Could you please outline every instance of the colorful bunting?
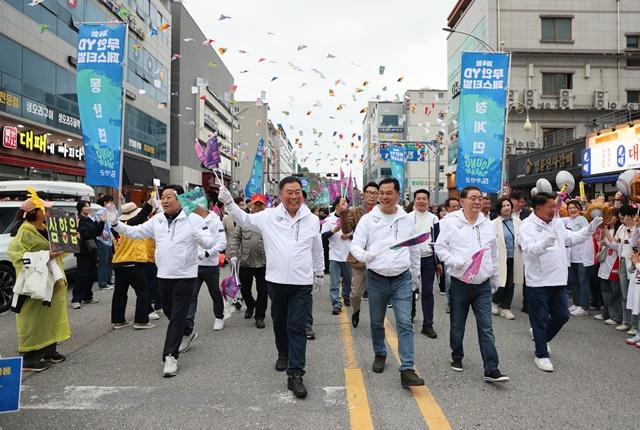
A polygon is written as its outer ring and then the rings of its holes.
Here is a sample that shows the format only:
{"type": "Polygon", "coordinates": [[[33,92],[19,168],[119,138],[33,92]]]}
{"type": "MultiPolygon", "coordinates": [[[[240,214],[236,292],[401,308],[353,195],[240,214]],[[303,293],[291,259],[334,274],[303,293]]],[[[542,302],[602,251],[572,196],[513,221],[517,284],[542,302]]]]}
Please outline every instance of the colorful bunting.
{"type": "Polygon", "coordinates": [[[219,21],[230,19],[232,18],[229,16],[227,16],[223,14],[221,14],[218,20],[219,21]]]}
{"type": "Polygon", "coordinates": [[[219,55],[224,55],[227,50],[227,48],[221,47],[217,49],[219,50],[217,51],[221,54],[219,55]]]}
{"type": "Polygon", "coordinates": [[[379,75],[383,76],[382,75],[384,74],[385,70],[386,67],[384,65],[380,65],[379,68],[379,75]]]}

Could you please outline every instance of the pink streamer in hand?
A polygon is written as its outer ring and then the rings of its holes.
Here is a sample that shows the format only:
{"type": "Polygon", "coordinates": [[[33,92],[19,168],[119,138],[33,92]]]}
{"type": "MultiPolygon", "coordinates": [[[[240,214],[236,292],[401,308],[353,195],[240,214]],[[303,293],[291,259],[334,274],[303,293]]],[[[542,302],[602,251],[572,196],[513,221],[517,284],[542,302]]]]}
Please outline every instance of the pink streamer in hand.
{"type": "Polygon", "coordinates": [[[481,265],[482,259],[487,249],[488,248],[483,248],[473,254],[471,258],[471,263],[465,271],[463,275],[463,281],[468,284],[474,276],[475,277],[479,272],[481,265]]]}

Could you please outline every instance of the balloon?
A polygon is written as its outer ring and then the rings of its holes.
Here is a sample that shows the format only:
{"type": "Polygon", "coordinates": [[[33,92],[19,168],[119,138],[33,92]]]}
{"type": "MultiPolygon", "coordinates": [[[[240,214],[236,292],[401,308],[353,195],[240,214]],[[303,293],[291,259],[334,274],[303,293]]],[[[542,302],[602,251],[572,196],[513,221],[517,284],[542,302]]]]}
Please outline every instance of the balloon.
{"type": "Polygon", "coordinates": [[[638,173],[640,173],[640,171],[636,170],[628,170],[620,174],[616,182],[616,189],[626,196],[629,196],[630,192],[630,184],[634,176],[638,173]]]}
{"type": "Polygon", "coordinates": [[[531,189],[531,196],[534,197],[535,197],[536,194],[537,196],[538,191],[539,190],[535,187],[531,189]]]}
{"type": "Polygon", "coordinates": [[[556,185],[561,191],[566,184],[566,188],[564,191],[569,194],[574,190],[575,186],[575,180],[573,176],[567,170],[562,170],[557,173],[556,178],[556,185]]]}
{"type": "Polygon", "coordinates": [[[538,193],[539,192],[553,193],[553,189],[551,184],[548,180],[544,178],[540,178],[536,183],[536,188],[538,193]]]}

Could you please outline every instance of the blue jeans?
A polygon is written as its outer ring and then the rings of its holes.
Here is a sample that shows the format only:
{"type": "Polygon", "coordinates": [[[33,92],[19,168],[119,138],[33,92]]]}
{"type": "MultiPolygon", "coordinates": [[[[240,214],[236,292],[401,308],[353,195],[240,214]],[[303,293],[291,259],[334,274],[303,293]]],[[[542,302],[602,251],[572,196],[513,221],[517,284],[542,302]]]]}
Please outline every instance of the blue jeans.
{"type": "Polygon", "coordinates": [[[570,316],[568,309],[568,305],[567,290],[565,286],[554,286],[550,287],[527,287],[528,298],[529,318],[533,333],[535,344],[535,354],[537,358],[548,358],[549,354],[547,348],[547,343],[551,341],[558,333],[564,324],[569,320],[570,316]]]}
{"type": "Polygon", "coordinates": [[[112,254],[112,246],[107,245],[103,243],[99,240],[96,240],[97,248],[97,256],[98,260],[97,273],[97,278],[98,284],[100,288],[104,288],[111,283],[112,277],[112,268],[111,264],[112,254]]]}
{"type": "Polygon", "coordinates": [[[572,293],[573,297],[573,304],[582,308],[588,311],[591,301],[590,292],[590,278],[592,267],[593,266],[587,267],[580,263],[571,263],[568,276],[568,286],[572,293]]]}
{"type": "Polygon", "coordinates": [[[433,323],[434,299],[433,292],[433,287],[435,275],[435,271],[436,263],[434,255],[427,257],[422,257],[421,260],[420,270],[421,276],[421,301],[423,316],[423,328],[433,328],[433,323]]]}
{"type": "Polygon", "coordinates": [[[487,280],[481,284],[467,284],[452,276],[450,288],[450,345],[452,352],[452,358],[462,360],[464,356],[463,343],[467,318],[470,306],[472,308],[476,321],[480,349],[486,374],[498,368],[499,362],[498,355],[495,345],[495,340],[492,328],[492,308],[491,304],[492,298],[490,281],[487,280]]]}
{"type": "Polygon", "coordinates": [[[351,267],[345,262],[341,262],[330,260],[329,262],[330,278],[330,296],[333,308],[338,309],[342,307],[340,299],[340,279],[342,276],[342,297],[349,299],[351,291],[351,276],[352,278],[351,267]]]}
{"type": "Polygon", "coordinates": [[[306,329],[311,311],[311,305],[312,285],[287,285],[268,282],[267,286],[271,304],[271,313],[277,351],[280,357],[288,357],[288,367],[286,371],[288,375],[304,375],[306,355],[306,329]]]}
{"type": "Polygon", "coordinates": [[[414,338],[411,320],[411,314],[413,295],[410,272],[406,272],[397,276],[389,277],[382,276],[370,270],[367,270],[367,288],[369,301],[370,323],[373,347],[375,355],[386,357],[387,353],[385,341],[385,333],[384,322],[388,302],[392,303],[395,318],[399,353],[401,363],[400,370],[413,369],[414,363],[414,338]]]}

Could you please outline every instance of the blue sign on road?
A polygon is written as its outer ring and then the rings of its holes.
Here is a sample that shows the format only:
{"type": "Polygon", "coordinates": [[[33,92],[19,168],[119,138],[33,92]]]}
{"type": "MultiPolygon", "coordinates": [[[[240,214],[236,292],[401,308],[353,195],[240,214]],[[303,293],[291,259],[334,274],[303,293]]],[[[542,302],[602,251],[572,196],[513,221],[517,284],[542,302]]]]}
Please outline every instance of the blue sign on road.
{"type": "Polygon", "coordinates": [[[20,394],[22,370],[22,357],[17,357],[15,358],[0,358],[0,413],[15,412],[19,410],[20,402],[20,394]]]}

